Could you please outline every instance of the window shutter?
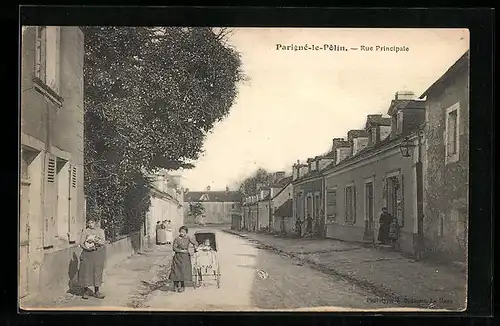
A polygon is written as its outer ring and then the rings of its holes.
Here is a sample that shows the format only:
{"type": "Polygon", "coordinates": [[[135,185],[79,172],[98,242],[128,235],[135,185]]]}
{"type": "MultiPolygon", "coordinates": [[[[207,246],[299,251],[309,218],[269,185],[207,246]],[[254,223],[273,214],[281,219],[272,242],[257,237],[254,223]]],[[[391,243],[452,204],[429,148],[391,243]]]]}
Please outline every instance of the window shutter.
{"type": "Polygon", "coordinates": [[[348,220],[348,216],[349,212],[348,207],[349,203],[348,202],[348,188],[344,188],[344,220],[347,224],[348,220]]]}
{"type": "Polygon", "coordinates": [[[386,207],[387,207],[388,186],[388,182],[387,178],[384,177],[382,181],[383,188],[382,191],[383,206],[386,207]]]}
{"type": "Polygon", "coordinates": [[[57,26],[56,28],[55,26],[55,39],[56,37],[55,44],[55,73],[54,88],[54,92],[55,90],[58,95],[60,92],[60,55],[61,49],[60,45],[61,31],[61,27],[57,26]]]}
{"type": "Polygon", "coordinates": [[[399,179],[400,187],[399,197],[400,203],[399,207],[400,215],[400,224],[402,228],[404,225],[405,218],[404,213],[405,206],[404,199],[404,175],[402,174],[400,174],[400,181],[399,179]]]}
{"type": "Polygon", "coordinates": [[[352,208],[352,212],[353,216],[352,223],[355,224],[356,222],[356,187],[354,186],[352,187],[353,191],[353,195],[352,208]]]}
{"type": "Polygon", "coordinates": [[[47,167],[47,182],[52,183],[54,183],[55,179],[56,167],[56,161],[54,157],[52,156],[48,158],[47,167]]]}
{"type": "Polygon", "coordinates": [[[45,26],[40,26],[36,28],[36,45],[35,50],[36,48],[35,65],[35,76],[44,82],[45,82],[46,78],[45,77],[46,73],[45,69],[46,49],[46,30],[45,26]]]}
{"type": "Polygon", "coordinates": [[[77,167],[71,164],[70,169],[70,176],[69,174],[70,182],[70,191],[69,206],[70,204],[69,215],[68,236],[71,243],[75,242],[77,238],[77,217],[78,209],[77,174],[77,167]]]}

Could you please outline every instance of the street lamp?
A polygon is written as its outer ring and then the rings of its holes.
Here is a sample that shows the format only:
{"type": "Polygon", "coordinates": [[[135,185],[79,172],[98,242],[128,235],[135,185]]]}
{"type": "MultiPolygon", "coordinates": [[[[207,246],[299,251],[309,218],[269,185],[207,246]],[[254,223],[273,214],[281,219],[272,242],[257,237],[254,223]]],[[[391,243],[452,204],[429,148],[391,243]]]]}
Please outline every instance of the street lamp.
{"type": "MultiPolygon", "coordinates": [[[[423,178],[422,155],[422,148],[421,137],[422,131],[420,128],[417,132],[417,159],[415,165],[416,184],[417,206],[417,248],[416,248],[418,259],[422,259],[423,257],[424,246],[423,235],[423,178]]],[[[412,142],[407,135],[400,144],[400,150],[403,157],[411,157],[413,152],[412,150],[415,146],[413,142],[412,142]]]]}
{"type": "Polygon", "coordinates": [[[399,146],[402,156],[406,158],[409,157],[413,156],[412,155],[411,149],[415,146],[408,136],[402,140],[402,141],[399,146]]]}

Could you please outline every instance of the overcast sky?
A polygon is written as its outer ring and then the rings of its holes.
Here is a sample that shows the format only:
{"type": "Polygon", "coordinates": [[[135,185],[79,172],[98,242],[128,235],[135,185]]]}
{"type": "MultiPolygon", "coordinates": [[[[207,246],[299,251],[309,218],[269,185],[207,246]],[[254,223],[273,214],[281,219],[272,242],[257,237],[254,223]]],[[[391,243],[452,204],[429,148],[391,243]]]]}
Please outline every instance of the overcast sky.
{"type": "Polygon", "coordinates": [[[241,53],[244,72],[251,80],[240,86],[238,97],[228,117],[216,126],[205,142],[205,153],[196,163],[196,168],[183,172],[183,186],[193,190],[202,190],[209,186],[212,190],[224,189],[227,185],[234,189],[237,183],[261,167],[269,171],[285,171],[291,174],[291,166],[298,159],[303,160],[326,152],[331,148],[332,138],[345,137],[348,130],[363,128],[367,114],[386,113],[396,91],[403,90],[414,91],[418,97],[457,60],[469,47],[469,34],[467,30],[453,29],[287,29],[243,28],[234,30],[230,43],[241,53]],[[394,52],[332,51],[289,51],[277,50],[277,44],[287,45],[291,44],[302,45],[306,43],[323,47],[324,43],[358,49],[362,46],[407,46],[409,51],[394,52]]]}

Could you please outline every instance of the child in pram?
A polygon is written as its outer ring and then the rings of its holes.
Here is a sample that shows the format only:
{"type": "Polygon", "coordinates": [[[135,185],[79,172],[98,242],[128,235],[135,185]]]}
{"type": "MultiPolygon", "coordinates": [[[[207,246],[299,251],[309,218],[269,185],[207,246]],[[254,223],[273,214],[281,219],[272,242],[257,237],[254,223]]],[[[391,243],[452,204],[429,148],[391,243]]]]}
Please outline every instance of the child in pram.
{"type": "Polygon", "coordinates": [[[212,247],[209,239],[205,239],[202,244],[198,246],[197,250],[194,255],[194,266],[195,272],[198,276],[201,284],[203,280],[203,276],[214,275],[217,270],[218,265],[216,254],[212,247]]]}

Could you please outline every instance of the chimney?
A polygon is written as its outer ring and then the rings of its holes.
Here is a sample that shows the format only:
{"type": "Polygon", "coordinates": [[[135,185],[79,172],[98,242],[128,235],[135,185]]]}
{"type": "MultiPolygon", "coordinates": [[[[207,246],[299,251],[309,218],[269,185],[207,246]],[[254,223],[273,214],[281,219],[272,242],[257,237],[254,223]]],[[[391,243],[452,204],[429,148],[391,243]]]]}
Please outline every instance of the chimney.
{"type": "Polygon", "coordinates": [[[229,186],[226,186],[226,192],[229,192],[230,190],[229,186]]]}
{"type": "Polygon", "coordinates": [[[278,171],[280,172],[276,172],[276,182],[277,182],[282,179],[285,178],[286,174],[285,171],[278,171]]]}
{"type": "Polygon", "coordinates": [[[292,168],[292,180],[296,180],[298,177],[297,165],[295,163],[292,168]]]}
{"type": "Polygon", "coordinates": [[[344,138],[333,138],[332,147],[332,151],[336,151],[335,150],[338,146],[338,145],[344,141],[344,138]]]}
{"type": "Polygon", "coordinates": [[[412,100],[416,99],[415,94],[414,92],[408,91],[399,91],[395,93],[395,100],[412,100]]]}

